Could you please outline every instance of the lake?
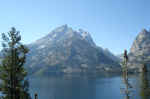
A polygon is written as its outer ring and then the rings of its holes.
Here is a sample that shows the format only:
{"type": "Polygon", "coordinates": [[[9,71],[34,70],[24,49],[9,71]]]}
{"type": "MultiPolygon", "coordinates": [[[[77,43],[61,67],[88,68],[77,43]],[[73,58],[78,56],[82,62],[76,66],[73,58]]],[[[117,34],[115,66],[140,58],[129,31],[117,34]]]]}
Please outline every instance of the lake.
{"type": "Polygon", "coordinates": [[[119,75],[112,76],[108,75],[103,76],[99,75],[90,76],[88,75],[65,75],[61,76],[55,75],[47,77],[32,77],[32,80],[30,77],[30,90],[32,98],[34,97],[34,93],[37,93],[38,95],[38,99],[150,99],[149,94],[150,96],[149,85],[149,81],[148,74],[137,74],[135,75],[130,75],[127,77],[126,77],[119,75]]]}

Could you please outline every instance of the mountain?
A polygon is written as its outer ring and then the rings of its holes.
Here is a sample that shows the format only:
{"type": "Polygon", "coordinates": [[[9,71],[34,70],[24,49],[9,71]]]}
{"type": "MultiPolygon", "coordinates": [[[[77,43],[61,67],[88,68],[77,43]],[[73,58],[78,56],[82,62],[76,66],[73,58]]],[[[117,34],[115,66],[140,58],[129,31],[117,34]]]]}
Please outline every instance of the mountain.
{"type": "Polygon", "coordinates": [[[113,52],[108,51],[110,50],[106,48],[106,49],[103,50],[105,55],[113,60],[113,61],[118,62],[120,61],[120,57],[116,56],[113,54],[111,53],[113,52]]]}
{"type": "Polygon", "coordinates": [[[120,68],[120,67],[117,61],[115,60],[114,55],[109,52],[104,50],[100,47],[96,46],[89,32],[83,31],[85,30],[80,29],[76,31],[66,25],[64,25],[55,29],[49,33],[49,34],[42,38],[28,45],[30,51],[27,56],[27,61],[26,66],[30,72],[30,73],[43,74],[48,74],[54,72],[67,72],[65,73],[78,72],[84,71],[91,72],[95,72],[102,69],[106,69],[107,66],[107,70],[115,70],[116,68],[120,68]]]}
{"type": "Polygon", "coordinates": [[[134,41],[132,46],[130,50],[129,57],[129,67],[132,68],[137,68],[139,69],[142,65],[142,64],[150,62],[150,31],[149,31],[145,29],[143,29],[138,35],[134,41]]]}
{"type": "Polygon", "coordinates": [[[124,57],[123,53],[117,55],[116,56],[120,63],[121,62],[122,62],[124,57]]]}

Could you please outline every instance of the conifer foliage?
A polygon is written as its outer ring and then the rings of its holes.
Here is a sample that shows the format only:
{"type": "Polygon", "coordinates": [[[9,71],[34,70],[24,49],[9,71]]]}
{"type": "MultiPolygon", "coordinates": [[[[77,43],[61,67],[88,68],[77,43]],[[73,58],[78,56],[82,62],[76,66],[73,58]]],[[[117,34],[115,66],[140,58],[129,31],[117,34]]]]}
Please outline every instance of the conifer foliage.
{"type": "Polygon", "coordinates": [[[24,64],[26,59],[26,55],[28,52],[28,51],[27,47],[20,42],[21,40],[21,36],[19,31],[15,31],[17,30],[13,27],[8,33],[2,33],[2,38],[3,40],[2,45],[3,47],[1,56],[0,71],[0,79],[1,81],[0,86],[0,90],[2,94],[2,99],[30,99],[30,96],[28,92],[29,90],[29,85],[26,75],[27,77],[27,73],[25,69],[24,68],[24,64]]]}

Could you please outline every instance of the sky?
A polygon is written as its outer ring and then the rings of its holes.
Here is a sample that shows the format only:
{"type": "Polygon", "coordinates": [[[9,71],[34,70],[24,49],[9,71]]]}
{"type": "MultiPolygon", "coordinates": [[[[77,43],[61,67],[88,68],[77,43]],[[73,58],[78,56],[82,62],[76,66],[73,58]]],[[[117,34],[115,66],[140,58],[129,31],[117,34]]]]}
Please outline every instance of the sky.
{"type": "Polygon", "coordinates": [[[143,28],[150,29],[150,0],[0,0],[0,33],[7,32],[9,31],[11,27],[16,27],[16,29],[20,31],[22,36],[22,43],[29,44],[46,35],[52,30],[62,25],[67,24],[74,29],[78,29],[81,28],[89,32],[97,45],[108,49],[115,54],[121,54],[125,49],[129,50],[135,38],[138,34],[143,28]]]}

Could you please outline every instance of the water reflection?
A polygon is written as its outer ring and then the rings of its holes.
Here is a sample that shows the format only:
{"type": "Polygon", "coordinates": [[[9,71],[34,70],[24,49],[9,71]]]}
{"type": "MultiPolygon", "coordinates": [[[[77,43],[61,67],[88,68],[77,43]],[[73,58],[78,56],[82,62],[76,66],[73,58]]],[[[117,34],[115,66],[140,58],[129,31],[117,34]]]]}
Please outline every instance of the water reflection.
{"type": "Polygon", "coordinates": [[[124,96],[124,99],[137,99],[138,98],[138,99],[150,99],[150,80],[149,75],[150,73],[146,72],[143,72],[136,76],[139,78],[135,80],[137,81],[132,81],[132,83],[129,79],[129,77],[126,72],[123,72],[122,77],[123,87],[121,87],[121,92],[124,96]],[[137,94],[137,91],[139,88],[139,96],[141,97],[138,97],[137,97],[138,92],[137,94]],[[137,86],[136,83],[136,82],[139,82],[137,86]],[[134,97],[134,94],[135,96],[135,97],[134,97]]]}
{"type": "Polygon", "coordinates": [[[140,93],[141,99],[150,99],[150,85],[148,84],[150,84],[148,76],[148,73],[146,72],[144,72],[140,74],[140,82],[141,80],[140,87],[140,93]]]}
{"type": "Polygon", "coordinates": [[[74,76],[66,75],[68,76],[58,77],[57,76],[51,77],[42,77],[29,80],[32,82],[31,85],[31,93],[33,93],[37,92],[38,94],[38,98],[41,99],[96,99],[96,92],[95,79],[91,78],[82,77],[74,76]]]}
{"type": "Polygon", "coordinates": [[[30,79],[30,90],[33,99],[34,92],[38,94],[38,99],[83,99],[150,99],[150,88],[148,75],[150,75],[146,73],[135,75],[127,75],[124,72],[120,78],[120,75],[116,76],[99,76],[99,75],[95,77],[91,76],[83,75],[72,75],[58,76],[54,76],[42,77],[34,78],[30,79]],[[121,90],[119,85],[124,85],[121,87],[121,90]],[[120,92],[121,91],[121,95],[120,92]]]}
{"type": "Polygon", "coordinates": [[[122,89],[121,87],[121,92],[122,92],[124,96],[125,94],[125,99],[130,99],[132,95],[132,88],[133,88],[131,84],[130,82],[129,84],[129,80],[128,76],[127,71],[123,71],[122,77],[123,83],[124,85],[122,89]]]}

